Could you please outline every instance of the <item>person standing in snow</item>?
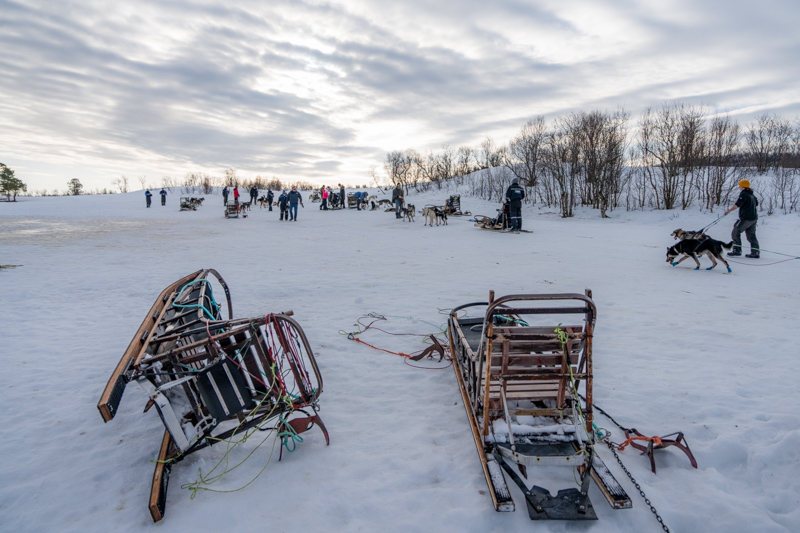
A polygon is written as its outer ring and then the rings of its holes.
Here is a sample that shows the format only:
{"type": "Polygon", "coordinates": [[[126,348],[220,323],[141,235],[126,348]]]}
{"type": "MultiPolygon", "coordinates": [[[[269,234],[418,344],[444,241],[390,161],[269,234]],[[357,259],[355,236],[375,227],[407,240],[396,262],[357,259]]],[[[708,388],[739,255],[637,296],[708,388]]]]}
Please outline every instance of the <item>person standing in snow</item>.
{"type": "Polygon", "coordinates": [[[288,196],[286,190],[283,190],[281,194],[278,199],[278,203],[280,214],[280,220],[289,220],[288,205],[288,196]]]}
{"type": "Polygon", "coordinates": [[[148,188],[145,193],[146,201],[146,207],[149,208],[151,207],[151,199],[152,195],[148,188]]]}
{"type": "Polygon", "coordinates": [[[737,209],[739,209],[739,219],[735,222],[732,232],[733,250],[726,255],[734,257],[742,255],[742,244],[741,235],[744,231],[751,248],[751,252],[745,256],[751,258],[760,258],[760,246],[756,234],[756,228],[758,219],[757,208],[759,203],[750,186],[749,180],[743,178],[738,184],[740,190],[740,194],[734,205],[724,213],[727,215],[737,209]]]}
{"type": "Polygon", "coordinates": [[[234,203],[237,205],[239,204],[239,200],[240,194],[238,190],[238,186],[235,186],[233,190],[234,203]]]}
{"type": "Polygon", "coordinates": [[[347,202],[344,185],[340,183],[339,185],[340,189],[340,207],[345,209],[348,207],[346,202],[347,202]]]}
{"type": "Polygon", "coordinates": [[[324,185],[321,190],[322,203],[321,204],[320,209],[323,210],[328,210],[328,199],[329,195],[328,191],[324,185]]]}
{"type": "Polygon", "coordinates": [[[401,212],[404,202],[403,190],[399,182],[393,191],[392,196],[392,201],[395,205],[396,218],[398,219],[402,218],[401,212]]]}
{"type": "Polygon", "coordinates": [[[297,211],[298,203],[303,207],[302,197],[301,193],[297,191],[296,187],[293,186],[292,189],[288,195],[290,220],[295,221],[297,220],[297,211]]]}
{"type": "Polygon", "coordinates": [[[160,194],[161,200],[161,205],[164,206],[165,206],[166,199],[167,193],[165,189],[163,188],[162,188],[159,194],[160,194]]]}
{"type": "Polygon", "coordinates": [[[227,206],[228,200],[229,191],[227,187],[228,186],[225,186],[222,191],[224,205],[227,206]]]}
{"type": "Polygon", "coordinates": [[[254,185],[253,185],[250,190],[251,206],[255,206],[258,194],[258,190],[256,186],[254,185]]]}
{"type": "Polygon", "coordinates": [[[268,205],[268,211],[272,211],[272,205],[274,197],[274,193],[269,188],[266,197],[266,198],[268,205]]]}
{"type": "Polygon", "coordinates": [[[525,197],[525,191],[519,184],[519,180],[515,177],[506,192],[505,197],[505,201],[508,205],[509,211],[509,230],[519,234],[521,227],[521,211],[522,201],[525,197]]]}

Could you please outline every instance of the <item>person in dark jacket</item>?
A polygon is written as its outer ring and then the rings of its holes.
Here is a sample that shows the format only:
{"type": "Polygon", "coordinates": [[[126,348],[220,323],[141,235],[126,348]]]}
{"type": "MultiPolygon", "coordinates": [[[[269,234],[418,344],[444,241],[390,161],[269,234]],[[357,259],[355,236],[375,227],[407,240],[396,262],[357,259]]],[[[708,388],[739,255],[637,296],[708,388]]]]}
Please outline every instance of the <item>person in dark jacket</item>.
{"type": "Polygon", "coordinates": [[[521,227],[521,211],[522,201],[525,197],[525,191],[519,184],[519,180],[515,177],[506,192],[505,197],[505,201],[508,206],[508,214],[509,230],[519,234],[521,227]]]}
{"type": "Polygon", "coordinates": [[[253,207],[256,203],[257,198],[258,194],[258,189],[254,184],[249,191],[251,200],[250,199],[251,205],[253,207]]]}
{"type": "Polygon", "coordinates": [[[296,187],[292,187],[292,189],[288,195],[290,220],[295,221],[297,220],[297,211],[298,203],[303,207],[302,197],[301,193],[297,191],[296,187]]]}
{"type": "Polygon", "coordinates": [[[222,191],[224,205],[227,206],[228,200],[229,191],[227,187],[228,186],[225,186],[222,191]]]}
{"type": "Polygon", "coordinates": [[[167,193],[165,189],[163,188],[162,188],[159,194],[160,194],[161,200],[161,205],[164,206],[165,206],[166,199],[167,193]]]}
{"type": "Polygon", "coordinates": [[[731,256],[742,256],[742,246],[741,233],[744,232],[751,248],[751,252],[745,256],[751,258],[760,258],[760,247],[756,235],[756,229],[758,217],[757,210],[758,204],[758,200],[751,189],[749,180],[744,179],[739,182],[740,195],[734,205],[724,213],[727,215],[737,209],[739,209],[739,218],[734,224],[731,236],[732,237],[734,249],[726,255],[731,256]]]}
{"type": "Polygon", "coordinates": [[[151,204],[151,201],[152,195],[148,188],[145,193],[146,201],[146,207],[149,208],[150,208],[151,204]]]}
{"type": "Polygon", "coordinates": [[[402,218],[401,212],[404,202],[403,190],[400,184],[398,183],[393,191],[392,196],[392,201],[395,205],[396,218],[402,218]]]}
{"type": "Polygon", "coordinates": [[[266,197],[266,198],[268,205],[268,210],[272,212],[272,205],[274,197],[273,193],[269,188],[266,197]]]}
{"type": "Polygon", "coordinates": [[[347,203],[347,199],[345,193],[345,189],[343,184],[339,184],[340,190],[340,197],[339,195],[340,202],[340,207],[346,209],[348,208],[347,203]]]}
{"type": "Polygon", "coordinates": [[[287,192],[284,190],[281,194],[278,199],[278,203],[280,214],[280,220],[289,220],[288,203],[289,201],[287,192]]]}

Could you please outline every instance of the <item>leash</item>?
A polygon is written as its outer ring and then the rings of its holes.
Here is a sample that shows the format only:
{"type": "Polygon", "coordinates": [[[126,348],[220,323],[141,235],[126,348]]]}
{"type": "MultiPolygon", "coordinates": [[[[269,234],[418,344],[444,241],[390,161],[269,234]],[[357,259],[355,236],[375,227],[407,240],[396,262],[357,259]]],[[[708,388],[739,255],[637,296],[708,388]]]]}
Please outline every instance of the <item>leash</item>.
{"type": "Polygon", "coordinates": [[[728,215],[724,214],[703,228],[701,228],[700,232],[701,234],[705,233],[706,230],[720,222],[720,221],[728,215]]]}
{"type": "MultiPolygon", "coordinates": [[[[728,261],[732,263],[750,266],[770,266],[794,260],[800,259],[800,256],[794,256],[792,255],[774,251],[767,250],[760,248],[755,250],[759,252],[759,253],[764,252],[770,253],[786,257],[789,259],[785,259],[771,263],[761,264],[755,264],[731,260],[728,261]]],[[[743,251],[743,245],[739,245],[733,244],[733,249],[738,248],[743,251]]]]}
{"type": "MultiPolygon", "coordinates": [[[[358,331],[349,332],[342,330],[338,331],[342,335],[346,335],[349,340],[352,340],[376,350],[386,353],[403,357],[404,363],[415,368],[426,369],[444,369],[452,366],[452,359],[449,354],[449,350],[439,342],[435,335],[443,333],[441,330],[435,334],[399,333],[389,332],[372,325],[379,321],[387,321],[386,316],[373,312],[358,318],[355,325],[359,327],[358,331]],[[428,341],[432,344],[426,348],[410,354],[402,352],[397,352],[382,348],[366,342],[358,338],[358,335],[365,333],[368,329],[373,329],[389,335],[398,336],[411,336],[424,337],[423,341],[428,341]],[[433,359],[434,353],[439,353],[439,358],[437,362],[448,361],[448,365],[441,367],[435,367],[419,366],[411,364],[407,361],[419,361],[425,358],[433,359]],[[374,319],[366,325],[361,321],[366,318],[374,319]]],[[[429,322],[423,320],[422,322],[433,325],[429,322]]],[[[412,319],[411,317],[399,317],[412,319]]]]}

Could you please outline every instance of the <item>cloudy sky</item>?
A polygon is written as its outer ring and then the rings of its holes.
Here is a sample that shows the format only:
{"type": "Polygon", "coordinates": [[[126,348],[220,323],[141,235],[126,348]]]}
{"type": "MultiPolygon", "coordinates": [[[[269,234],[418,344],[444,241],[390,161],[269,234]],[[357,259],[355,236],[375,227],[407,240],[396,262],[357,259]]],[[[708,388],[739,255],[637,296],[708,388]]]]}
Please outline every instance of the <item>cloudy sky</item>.
{"type": "Polygon", "coordinates": [[[626,108],[633,116],[670,100],[703,104],[713,113],[729,113],[745,124],[765,111],[793,120],[800,115],[800,3],[795,0],[355,0],[272,0],[235,2],[174,0],[108,2],[99,0],[0,0],[0,158],[32,189],[64,190],[68,180],[78,177],[87,189],[107,187],[123,174],[139,189],[138,175],[160,185],[163,175],[181,179],[189,170],[219,176],[230,167],[243,177],[266,176],[323,183],[368,183],[370,166],[381,167],[387,151],[410,148],[425,151],[447,145],[476,147],[488,136],[504,144],[533,116],[555,117],[579,110],[626,108]]]}

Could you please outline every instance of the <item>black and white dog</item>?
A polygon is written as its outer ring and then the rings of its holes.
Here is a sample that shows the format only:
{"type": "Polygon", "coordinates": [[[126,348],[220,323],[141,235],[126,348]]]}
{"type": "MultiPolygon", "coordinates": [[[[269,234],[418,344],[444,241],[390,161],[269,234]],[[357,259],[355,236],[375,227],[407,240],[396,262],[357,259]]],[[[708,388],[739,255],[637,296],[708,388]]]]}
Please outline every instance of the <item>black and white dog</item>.
{"type": "Polygon", "coordinates": [[[702,240],[688,239],[681,240],[667,249],[667,256],[666,261],[674,266],[691,257],[696,263],[695,271],[700,269],[700,264],[698,256],[706,255],[712,261],[712,266],[705,270],[710,270],[716,267],[718,258],[727,268],[729,274],[732,270],[723,256],[723,249],[731,249],[733,245],[732,241],[727,244],[708,237],[702,240]],[[685,256],[677,261],[673,261],[680,255],[685,256]]]}

